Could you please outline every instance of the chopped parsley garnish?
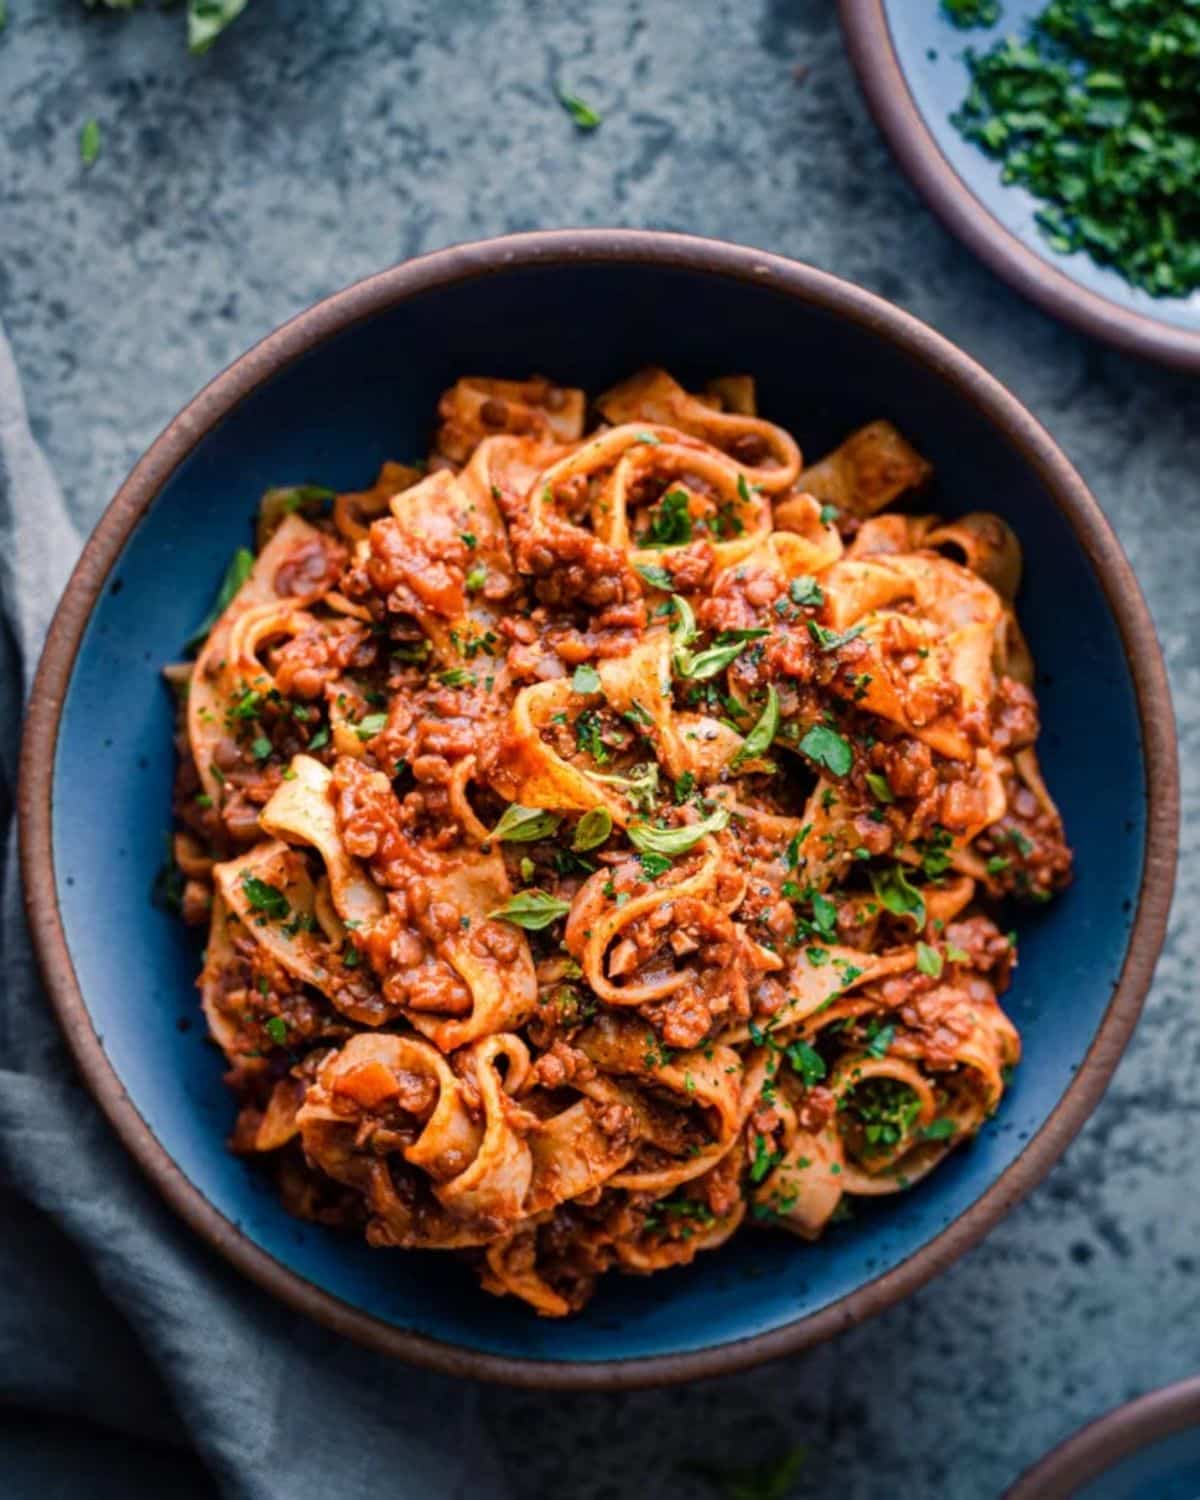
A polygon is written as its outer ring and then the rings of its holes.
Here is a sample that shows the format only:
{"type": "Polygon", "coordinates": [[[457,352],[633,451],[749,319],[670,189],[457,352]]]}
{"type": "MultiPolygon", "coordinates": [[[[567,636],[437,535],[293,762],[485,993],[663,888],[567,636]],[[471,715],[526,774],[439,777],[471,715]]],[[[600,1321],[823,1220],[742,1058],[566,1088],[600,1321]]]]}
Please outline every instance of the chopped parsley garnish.
{"type": "Polygon", "coordinates": [[[101,131],[98,121],[93,118],[86,121],[81,130],[79,141],[79,149],[81,162],[86,167],[92,166],[99,156],[101,147],[101,131]]]}
{"type": "Polygon", "coordinates": [[[853,754],[849,741],[841,734],[825,725],[818,724],[812,726],[798,743],[800,751],[835,776],[844,777],[851,769],[853,762],[853,754]]]}
{"type": "Polygon", "coordinates": [[[273,1042],[281,1046],[286,1045],[288,1034],[288,1028],[285,1019],[280,1016],[271,1016],[264,1024],[264,1029],[273,1042]]]}
{"type": "Polygon", "coordinates": [[[665,855],[653,852],[643,852],[638,856],[644,874],[650,879],[654,879],[672,869],[672,860],[665,855]]]}
{"type": "Polygon", "coordinates": [[[269,918],[281,920],[289,915],[290,906],[283,892],[277,887],[247,873],[243,877],[243,891],[249,906],[269,918]]]}
{"type": "Polygon", "coordinates": [[[868,1029],[868,1038],[865,1049],[870,1056],[876,1059],[881,1059],[886,1056],[895,1035],[896,1026],[889,1024],[880,1026],[877,1022],[872,1022],[868,1029]]]}
{"type": "Polygon", "coordinates": [[[948,19],[959,29],[993,26],[1000,18],[1001,12],[1000,0],[941,0],[941,9],[948,19]]]}
{"type": "Polygon", "coordinates": [[[1035,19],[1026,41],[1007,36],[982,54],[968,53],[972,85],[953,121],[963,135],[1001,163],[1003,181],[1021,185],[1044,203],[1036,218],[1052,249],[1064,255],[1082,251],[1152,296],[1185,297],[1200,287],[1200,19],[1193,4],[1170,0],[1051,0],[1035,19]]]}
{"type": "Polygon", "coordinates": [[[318,750],[325,747],[329,743],[330,735],[328,727],[322,724],[308,742],[308,750],[318,750]]]}
{"type": "Polygon", "coordinates": [[[947,1140],[953,1137],[957,1128],[954,1121],[943,1117],[934,1120],[924,1127],[921,1133],[927,1140],[947,1140]]]}
{"type": "Polygon", "coordinates": [[[655,548],[683,545],[692,540],[692,525],[689,506],[689,496],[685,490],[676,488],[668,491],[659,501],[652,514],[648,530],[639,539],[639,545],[655,548]]]}
{"type": "Polygon", "coordinates": [[[465,590],[469,593],[476,593],[483,589],[486,584],[488,575],[486,567],[482,564],[476,564],[466,574],[464,580],[465,590]]]}
{"type": "Polygon", "coordinates": [[[792,580],[789,585],[788,594],[793,603],[801,607],[821,607],[824,603],[825,595],[813,576],[803,575],[792,580]]]}
{"type": "Polygon", "coordinates": [[[787,1046],[785,1054],[788,1061],[801,1079],[807,1089],[821,1082],[827,1076],[827,1066],[821,1055],[807,1041],[798,1041],[787,1046]]]}
{"type": "Polygon", "coordinates": [[[885,776],[876,772],[868,772],[865,777],[868,787],[878,802],[886,804],[893,804],[895,799],[890,786],[885,776]]]}

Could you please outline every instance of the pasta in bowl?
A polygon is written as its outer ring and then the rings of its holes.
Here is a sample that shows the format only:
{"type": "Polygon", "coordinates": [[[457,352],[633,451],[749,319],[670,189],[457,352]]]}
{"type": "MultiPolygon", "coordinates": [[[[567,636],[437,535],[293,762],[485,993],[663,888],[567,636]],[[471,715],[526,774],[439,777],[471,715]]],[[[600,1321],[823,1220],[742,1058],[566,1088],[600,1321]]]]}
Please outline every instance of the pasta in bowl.
{"type": "Polygon", "coordinates": [[[1060,817],[1039,772],[1032,663],[1015,614],[1021,547],[1002,519],[977,512],[947,523],[919,506],[930,466],[886,420],[872,422],[811,465],[788,432],[759,416],[753,379],[730,375],[694,393],[652,368],[595,397],[539,379],[462,378],[443,395],[428,463],[388,463],[364,492],[271,489],[260,507],[257,555],[238,553],[194,662],[169,669],[181,702],[174,850],[183,916],[208,930],[201,1003],[239,1105],[232,1147],[268,1165],[290,1210],[389,1247],[454,1250],[473,1265],[484,1288],[554,1317],[578,1311],[609,1268],[643,1274],[685,1263],[755,1225],[814,1239],[854,1201],[912,1188],[996,1112],[1021,1049],[1000,1002],[1017,959],[1008,906],[1049,901],[1072,872],[1060,817]]]}

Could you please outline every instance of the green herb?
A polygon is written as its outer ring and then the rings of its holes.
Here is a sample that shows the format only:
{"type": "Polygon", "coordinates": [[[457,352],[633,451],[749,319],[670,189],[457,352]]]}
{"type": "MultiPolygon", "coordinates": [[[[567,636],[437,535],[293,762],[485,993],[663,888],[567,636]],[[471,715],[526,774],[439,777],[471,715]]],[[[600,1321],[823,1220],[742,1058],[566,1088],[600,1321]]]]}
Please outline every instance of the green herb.
{"type": "Polygon", "coordinates": [[[444,685],[451,687],[460,687],[474,682],[473,674],[462,668],[455,668],[439,673],[439,681],[444,685]]]}
{"type": "Polygon", "coordinates": [[[1035,19],[1027,42],[1010,36],[981,54],[967,54],[973,82],[953,121],[963,135],[1001,163],[1003,181],[1021,185],[1044,203],[1036,218],[1052,249],[1064,255],[1082,251],[1152,296],[1185,297],[1200,287],[1200,17],[1192,0],[1052,0],[1035,19]]]}
{"type": "Polygon", "coordinates": [[[576,95],[560,90],[559,101],[566,110],[577,128],[584,131],[593,130],[601,124],[602,116],[592,107],[576,95]]]}
{"type": "Polygon", "coordinates": [[[853,762],[853,752],[847,739],[839,733],[825,725],[817,724],[810,728],[798,744],[800,751],[835,776],[844,777],[851,769],[853,762]]]}
{"type": "Polygon", "coordinates": [[[782,1152],[769,1148],[763,1134],[757,1134],[755,1138],[755,1148],[749,1174],[752,1182],[759,1184],[782,1159],[782,1152]]]}
{"type": "Polygon", "coordinates": [[[264,736],[258,736],[252,742],[250,747],[253,757],[259,761],[264,761],[270,758],[273,748],[271,741],[264,736]]]}
{"type": "Polygon", "coordinates": [[[838,517],[840,513],[838,507],[827,503],[821,506],[819,513],[819,522],[824,527],[831,525],[838,517]]]}
{"type": "Polygon", "coordinates": [[[986,862],[986,872],[991,875],[1000,874],[1009,868],[1011,862],[1008,858],[1001,856],[992,856],[986,862]]]}
{"type": "Polygon", "coordinates": [[[247,873],[243,877],[243,892],[250,907],[270,918],[281,919],[287,917],[290,911],[290,906],[283,892],[275,886],[247,873]]]}
{"type": "Polygon", "coordinates": [[[368,741],[383,731],[387,724],[388,716],[386,712],[377,712],[363,717],[355,726],[356,734],[360,741],[368,741]]]}
{"type": "Polygon", "coordinates": [[[865,779],[869,788],[877,801],[886,804],[893,804],[895,799],[886,777],[879,773],[873,772],[867,772],[865,779]]]}
{"type": "Polygon", "coordinates": [[[85,122],[80,132],[79,145],[80,159],[85,167],[91,167],[99,156],[101,147],[101,131],[98,121],[93,118],[85,122]]]}
{"type": "Polygon", "coordinates": [[[597,671],[592,665],[582,664],[576,668],[572,678],[572,690],[578,695],[591,695],[601,692],[601,680],[597,671]]]}
{"type": "Polygon", "coordinates": [[[672,489],[662,496],[652,514],[648,531],[639,539],[640,545],[656,548],[682,545],[692,541],[692,525],[687,492],[681,489],[672,489]]]}
{"type": "Polygon", "coordinates": [[[1001,6],[998,0],[941,0],[941,8],[946,17],[959,29],[993,26],[1001,17],[1001,6]]]}
{"type": "Polygon", "coordinates": [[[636,848],[645,853],[654,853],[673,857],[686,852],[692,848],[705,836],[718,832],[727,826],[730,814],[727,808],[720,807],[703,820],[692,824],[670,828],[659,828],[646,823],[633,823],[627,830],[630,840],[636,848]]]}
{"type": "Polygon", "coordinates": [[[534,809],[514,803],[508,806],[488,837],[499,842],[524,843],[533,842],[553,835],[561,820],[559,814],[541,809],[534,809]]]}
{"type": "Polygon", "coordinates": [[[248,0],[188,0],[188,50],[194,55],[200,55],[207,51],[221,34],[245,9],[248,0]]]}
{"type": "Polygon", "coordinates": [[[953,944],[948,944],[945,951],[946,958],[953,963],[960,963],[969,962],[970,956],[965,950],[953,944]]]}
{"type": "Polygon", "coordinates": [[[692,681],[706,680],[715,676],[726,668],[742,653],[747,643],[743,641],[716,645],[696,653],[684,648],[677,650],[674,656],[674,669],[679,676],[692,681]]]}
{"type": "Polygon", "coordinates": [[[487,581],[488,576],[486,567],[482,564],[476,564],[466,574],[464,580],[465,589],[469,593],[476,593],[483,589],[487,581]]]}
{"type": "Polygon", "coordinates": [[[586,709],[578,715],[574,728],[577,749],[590,755],[597,765],[603,765],[611,761],[611,754],[602,739],[602,724],[598,713],[592,709],[586,709]]]}
{"type": "Polygon", "coordinates": [[[185,651],[192,652],[198,650],[212,629],[252,572],[255,560],[253,553],[245,548],[239,548],[235,552],[227,568],[212,609],[186,644],[185,651]]]}
{"type": "Polygon", "coordinates": [[[867,1054],[876,1059],[881,1059],[885,1057],[895,1035],[895,1025],[888,1024],[874,1029],[870,1035],[866,1047],[867,1054]]]}
{"type": "Polygon", "coordinates": [[[321,725],[312,737],[308,743],[308,750],[318,750],[325,747],[329,743],[330,737],[330,733],[327,726],[321,725]]]}
{"type": "Polygon", "coordinates": [[[643,580],[656,589],[672,593],[675,592],[675,583],[672,575],[665,568],[655,565],[638,565],[636,570],[643,580]]]}
{"type": "Polygon", "coordinates": [[[954,1121],[943,1117],[933,1121],[924,1127],[921,1133],[927,1140],[947,1140],[953,1137],[956,1132],[956,1126],[954,1121]]]}
{"type": "Polygon", "coordinates": [[[780,714],[778,692],[772,683],[767,690],[767,701],[761,715],[729,763],[732,770],[749,760],[759,758],[769,750],[778,731],[780,714]]]}
{"type": "Polygon", "coordinates": [[[570,909],[570,904],[538,890],[529,890],[517,894],[502,906],[489,913],[489,918],[501,918],[527,930],[542,930],[566,915],[570,909]]]}
{"type": "Polygon", "coordinates": [[[827,949],[817,946],[810,946],[805,949],[806,958],[813,967],[821,967],[829,962],[830,955],[827,949]]]}
{"type": "Polygon", "coordinates": [[[672,608],[675,618],[670,628],[673,641],[678,648],[686,648],[694,641],[698,633],[694,613],[687,599],[681,595],[674,594],[668,602],[672,608]]]}
{"type": "Polygon", "coordinates": [[[944,963],[943,956],[938,949],[919,941],[916,946],[916,967],[922,973],[935,979],[941,976],[944,963]]]}
{"type": "Polygon", "coordinates": [[[788,593],[792,603],[802,607],[821,607],[824,603],[824,592],[813,577],[804,575],[792,580],[789,586],[788,593]]]}
{"type": "Polygon", "coordinates": [[[820,1054],[806,1041],[797,1041],[786,1047],[786,1057],[807,1088],[813,1087],[826,1077],[828,1067],[820,1054]]]}
{"type": "Polygon", "coordinates": [[[813,619],[808,619],[807,628],[811,637],[823,652],[828,652],[836,650],[860,636],[865,629],[865,625],[861,623],[839,633],[828,629],[813,619]]]}
{"type": "Polygon", "coordinates": [[[651,852],[644,852],[639,855],[639,861],[645,875],[652,880],[672,869],[672,860],[664,855],[651,852]]]}
{"type": "Polygon", "coordinates": [[[871,880],[875,895],[881,904],[894,915],[912,918],[918,930],[925,928],[926,909],[923,894],[910,883],[902,867],[896,863],[886,870],[871,872],[871,880]]]}
{"type": "Polygon", "coordinates": [[[597,807],[585,813],[576,826],[571,848],[577,852],[586,852],[603,844],[611,835],[613,828],[613,820],[607,808],[597,807]]]}
{"type": "Polygon", "coordinates": [[[834,902],[824,895],[815,891],[812,896],[812,905],[814,924],[823,937],[829,939],[833,937],[836,929],[837,908],[834,902]]]}

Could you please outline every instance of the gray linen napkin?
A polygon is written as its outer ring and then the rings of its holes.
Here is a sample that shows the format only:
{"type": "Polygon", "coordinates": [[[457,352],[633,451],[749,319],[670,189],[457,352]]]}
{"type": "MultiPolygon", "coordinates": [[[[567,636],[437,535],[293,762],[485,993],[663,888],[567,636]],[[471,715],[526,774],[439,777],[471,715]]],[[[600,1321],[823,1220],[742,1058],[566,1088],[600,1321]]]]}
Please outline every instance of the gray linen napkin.
{"type": "MultiPolygon", "coordinates": [[[[82,1416],[132,1437],[191,1442],[226,1495],[257,1500],[355,1500],[359,1497],[490,1500],[508,1494],[477,1413],[477,1390],[365,1352],[276,1304],[226,1267],[160,1203],[79,1083],[42,993],[21,912],[12,814],[21,709],[49,618],[80,545],[49,466],[29,430],[12,352],[0,330],[0,812],[5,822],[0,899],[0,1400],[45,1414],[82,1416]]],[[[80,1447],[81,1478],[97,1462],[94,1438],[80,1447]]],[[[127,1493],[143,1492],[131,1475],[127,1493]]]]}

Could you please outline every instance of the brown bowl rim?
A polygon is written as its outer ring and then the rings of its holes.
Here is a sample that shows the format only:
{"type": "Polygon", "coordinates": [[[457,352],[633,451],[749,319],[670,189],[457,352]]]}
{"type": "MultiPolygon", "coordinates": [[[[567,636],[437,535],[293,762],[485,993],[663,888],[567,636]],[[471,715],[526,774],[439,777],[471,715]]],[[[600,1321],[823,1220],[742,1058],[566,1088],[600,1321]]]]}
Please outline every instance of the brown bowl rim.
{"type": "Polygon", "coordinates": [[[630,1389],[725,1374],[814,1345],[906,1297],[970,1248],[1047,1173],[1097,1103],[1138,1018],[1165,932],[1175,870],[1179,801],[1177,748],[1167,679],[1154,628],[1129,563],[1094,497],[1047,432],[1004,386],[941,335],[883,299],[823,271],[746,247],[662,231],[591,229],[539,231],[453,246],[385,270],[324,299],[265,337],[206,386],[161,433],[130,473],[96,526],[72,574],[51,625],[30,697],[23,739],[18,797],[21,864],[28,922],[52,1004],[85,1081],[130,1153],[181,1217],[238,1269],[287,1304],[365,1345],[437,1371],[531,1388],[630,1389]],[[831,1304],[778,1329],[698,1351],[599,1362],[527,1360],[488,1354],[397,1328],[346,1303],[294,1273],[252,1242],[184,1176],[138,1112],[102,1048],[75,976],[59,912],[52,846],[52,797],[59,719],[83,631],[123,545],[170,475],[222,419],[263,382],[333,335],[422,291],[522,268],[615,262],[664,266],[767,285],[875,332],[945,377],[1020,451],[1060,507],[1096,570],[1120,631],[1135,684],[1149,791],[1143,879],[1123,969],[1095,1038],[1070,1085],[1044,1125],[986,1192],[930,1242],[889,1271],[831,1304]]]}
{"type": "Polygon", "coordinates": [[[1003,1500],[1070,1500],[1083,1485],[1101,1476],[1122,1460],[1174,1434],[1200,1424],[1200,1376],[1193,1376],[1150,1392],[1106,1412],[1064,1440],[1019,1478],[1015,1485],[1006,1492],[1003,1500]]]}
{"type": "Polygon", "coordinates": [[[884,0],[839,0],[839,14],[847,49],[871,113],[899,165],[946,228],[1008,284],[1046,312],[1123,351],[1179,370],[1200,371],[1200,332],[1177,328],[1144,313],[1133,311],[1085,287],[1030,249],[982,204],[946,158],[917,107],[893,45],[884,0]]]}

